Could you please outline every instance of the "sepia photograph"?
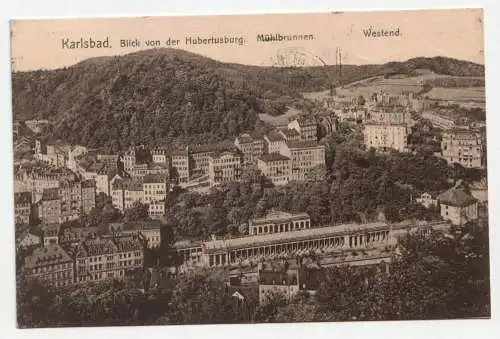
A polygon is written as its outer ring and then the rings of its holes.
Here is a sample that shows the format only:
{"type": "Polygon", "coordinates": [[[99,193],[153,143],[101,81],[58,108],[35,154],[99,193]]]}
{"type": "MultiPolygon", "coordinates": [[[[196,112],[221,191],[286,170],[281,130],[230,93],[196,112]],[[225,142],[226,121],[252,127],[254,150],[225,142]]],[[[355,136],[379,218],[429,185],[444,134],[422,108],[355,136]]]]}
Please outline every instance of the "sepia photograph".
{"type": "Polygon", "coordinates": [[[491,319],[486,116],[483,16],[482,9],[436,9],[426,10],[60,19],[22,19],[10,21],[13,151],[14,210],[17,325],[19,329],[74,327],[426,320],[491,319]]]}

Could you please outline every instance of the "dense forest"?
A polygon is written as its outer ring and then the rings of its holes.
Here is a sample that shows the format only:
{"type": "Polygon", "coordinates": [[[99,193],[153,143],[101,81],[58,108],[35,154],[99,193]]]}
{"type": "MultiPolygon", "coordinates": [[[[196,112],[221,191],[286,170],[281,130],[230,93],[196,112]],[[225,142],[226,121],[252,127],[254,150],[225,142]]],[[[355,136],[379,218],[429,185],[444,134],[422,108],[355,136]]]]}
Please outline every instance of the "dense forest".
{"type": "MultiPolygon", "coordinates": [[[[185,51],[172,49],[159,49],[143,51],[122,56],[89,59],[70,67],[47,71],[14,72],[12,76],[14,119],[49,119],[53,126],[44,133],[73,144],[80,144],[92,147],[104,147],[112,151],[142,143],[154,144],[182,137],[199,137],[206,141],[211,141],[231,138],[243,131],[254,130],[258,119],[257,113],[276,115],[284,114],[288,106],[303,105],[300,92],[329,89],[330,81],[337,83],[333,66],[297,68],[262,67],[223,63],[185,51]]],[[[426,68],[438,73],[458,76],[469,75],[480,76],[484,74],[484,66],[447,58],[415,58],[403,63],[390,63],[382,65],[343,66],[343,82],[347,83],[376,75],[426,68]]]]}
{"type": "Polygon", "coordinates": [[[147,290],[143,292],[127,282],[109,281],[88,284],[57,291],[22,276],[18,276],[18,324],[20,328],[41,327],[138,325],[196,324],[275,322],[392,320],[411,320],[490,317],[490,303],[488,231],[485,225],[469,224],[459,230],[453,230],[449,236],[435,231],[429,236],[415,234],[407,236],[400,241],[400,256],[387,270],[380,267],[362,268],[345,266],[323,268],[321,282],[314,297],[300,292],[290,304],[277,296],[271,296],[267,305],[258,306],[257,293],[248,293],[245,303],[237,303],[226,287],[227,277],[222,270],[200,270],[182,275],[171,281],[166,288],[147,290]]]}

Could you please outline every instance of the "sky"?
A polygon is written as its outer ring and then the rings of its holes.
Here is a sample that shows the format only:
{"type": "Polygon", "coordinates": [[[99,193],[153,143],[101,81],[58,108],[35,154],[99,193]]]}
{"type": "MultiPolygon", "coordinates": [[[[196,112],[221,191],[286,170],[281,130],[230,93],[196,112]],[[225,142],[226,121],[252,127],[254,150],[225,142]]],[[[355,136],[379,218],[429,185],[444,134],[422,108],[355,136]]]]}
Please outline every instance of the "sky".
{"type": "MultiPolygon", "coordinates": [[[[335,64],[336,48],[342,48],[342,64],[377,64],[393,61],[404,61],[413,57],[446,56],[483,64],[483,12],[479,9],[448,9],[444,10],[350,12],[324,13],[205,16],[149,17],[26,20],[11,21],[11,46],[12,70],[17,71],[58,68],[71,65],[91,57],[121,55],[147,48],[145,40],[159,40],[164,48],[168,38],[178,39],[180,48],[225,62],[255,65],[275,65],[280,56],[290,51],[299,51],[306,65],[320,64],[320,58],[324,63],[335,64]],[[77,40],[90,38],[103,39],[108,37],[112,47],[97,49],[70,49],[61,47],[63,39],[77,40]],[[185,45],[185,38],[198,36],[202,38],[219,37],[242,37],[245,41],[244,45],[232,44],[210,45],[185,45]],[[257,42],[257,34],[312,34],[315,39],[304,41],[270,42],[257,42]],[[399,30],[399,36],[383,37],[366,37],[363,32],[371,27],[374,30],[399,30]],[[140,41],[141,47],[120,47],[120,40],[136,40],[140,41]]],[[[291,59],[284,63],[296,62],[291,59]]]]}

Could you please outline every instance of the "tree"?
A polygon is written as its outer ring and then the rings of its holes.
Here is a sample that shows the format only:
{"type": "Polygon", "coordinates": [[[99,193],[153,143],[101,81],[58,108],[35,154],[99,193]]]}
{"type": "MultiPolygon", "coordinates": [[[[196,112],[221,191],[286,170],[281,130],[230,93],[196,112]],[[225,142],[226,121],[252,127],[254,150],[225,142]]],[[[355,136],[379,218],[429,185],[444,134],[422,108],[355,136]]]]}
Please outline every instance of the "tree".
{"type": "Polygon", "coordinates": [[[125,210],[124,214],[124,218],[123,216],[125,222],[146,221],[150,220],[149,214],[148,211],[148,205],[141,203],[136,201],[130,208],[125,210]]]}

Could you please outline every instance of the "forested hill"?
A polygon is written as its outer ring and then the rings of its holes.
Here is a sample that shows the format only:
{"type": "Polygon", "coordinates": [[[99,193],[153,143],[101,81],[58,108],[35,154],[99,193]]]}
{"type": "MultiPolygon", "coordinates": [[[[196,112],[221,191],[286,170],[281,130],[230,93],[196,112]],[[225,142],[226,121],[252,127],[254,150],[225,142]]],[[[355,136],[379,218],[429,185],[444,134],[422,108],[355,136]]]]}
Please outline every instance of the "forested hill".
{"type": "Polygon", "coordinates": [[[208,134],[212,137],[222,139],[254,128],[258,113],[264,112],[278,114],[287,109],[285,105],[275,107],[275,98],[283,96],[292,97],[300,96],[288,87],[272,79],[257,81],[251,72],[184,51],[167,49],[145,51],[117,57],[90,59],[67,68],[48,71],[13,73],[13,110],[15,119],[47,118],[55,124],[52,132],[55,138],[92,147],[105,146],[114,150],[127,146],[133,141],[151,143],[157,140],[182,136],[208,134]]]}
{"type": "MultiPolygon", "coordinates": [[[[153,143],[159,140],[168,140],[188,136],[201,136],[205,139],[213,140],[233,137],[243,131],[253,129],[261,112],[277,115],[283,113],[288,105],[304,91],[323,90],[329,88],[329,77],[334,78],[333,66],[310,68],[274,68],[222,63],[193,53],[174,49],[158,49],[138,52],[123,56],[92,58],[67,68],[45,71],[17,72],[12,74],[14,118],[20,120],[38,118],[49,119],[54,125],[49,134],[71,143],[117,150],[133,143],[153,143]]],[[[357,66],[347,65],[343,66],[343,81],[347,83],[376,75],[426,68],[439,73],[453,75],[484,75],[484,66],[447,58],[415,58],[403,63],[357,66]]]]}

